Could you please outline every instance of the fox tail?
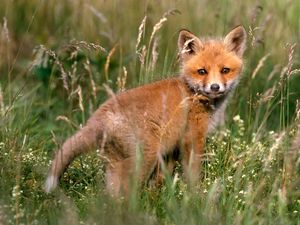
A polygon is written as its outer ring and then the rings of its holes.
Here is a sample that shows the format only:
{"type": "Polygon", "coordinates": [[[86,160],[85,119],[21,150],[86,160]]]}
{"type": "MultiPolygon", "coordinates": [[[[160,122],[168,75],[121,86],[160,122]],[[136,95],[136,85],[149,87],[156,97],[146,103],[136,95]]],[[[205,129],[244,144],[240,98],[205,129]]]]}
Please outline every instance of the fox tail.
{"type": "Polygon", "coordinates": [[[74,135],[65,141],[61,148],[57,151],[52,162],[45,184],[44,188],[45,192],[49,193],[55,189],[58,183],[60,177],[69,164],[73,161],[75,157],[79,155],[95,148],[97,141],[97,134],[96,130],[91,127],[93,126],[86,126],[81,129],[74,135]]]}

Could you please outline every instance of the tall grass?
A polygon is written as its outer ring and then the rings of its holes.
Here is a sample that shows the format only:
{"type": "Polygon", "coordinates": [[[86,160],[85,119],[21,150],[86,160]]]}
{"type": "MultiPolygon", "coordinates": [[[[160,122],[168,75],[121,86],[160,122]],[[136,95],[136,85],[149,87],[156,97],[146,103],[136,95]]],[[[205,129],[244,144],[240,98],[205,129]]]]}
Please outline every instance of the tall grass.
{"type": "Polygon", "coordinates": [[[299,144],[300,140],[299,120],[300,110],[298,101],[300,94],[298,87],[299,79],[300,2],[296,1],[205,1],[141,1],[133,0],[93,1],[61,1],[25,0],[15,1],[3,0],[0,9],[0,160],[0,224],[299,224],[300,214],[299,144]],[[206,152],[203,157],[202,176],[195,190],[189,190],[182,178],[179,164],[174,177],[167,177],[165,184],[158,188],[148,187],[136,190],[128,201],[121,199],[111,199],[105,192],[103,160],[100,152],[95,152],[76,160],[62,177],[59,190],[47,196],[43,191],[42,187],[52,155],[65,139],[79,128],[99,105],[111,94],[149,82],[178,74],[176,43],[179,29],[186,28],[201,36],[222,36],[237,24],[244,24],[249,34],[245,66],[240,84],[228,108],[226,123],[207,139],[206,152]]]}

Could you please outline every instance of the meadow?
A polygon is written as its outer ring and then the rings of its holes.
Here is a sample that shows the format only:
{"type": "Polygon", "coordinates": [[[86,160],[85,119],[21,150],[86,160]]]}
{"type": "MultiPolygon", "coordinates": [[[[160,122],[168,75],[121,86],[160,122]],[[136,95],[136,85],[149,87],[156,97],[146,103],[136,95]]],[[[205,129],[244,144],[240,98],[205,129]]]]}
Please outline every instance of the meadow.
{"type": "Polygon", "coordinates": [[[17,224],[175,224],[300,224],[300,101],[300,50],[300,1],[292,0],[255,1],[213,0],[146,0],[110,0],[51,0],[1,0],[0,15],[0,215],[0,225],[17,224]],[[168,177],[162,187],[133,188],[129,199],[113,199],[105,192],[103,161],[97,151],[76,159],[62,177],[59,189],[48,195],[43,190],[43,185],[54,151],[87,120],[97,107],[112,94],[147,83],[180,74],[177,56],[177,45],[178,31],[185,27],[200,37],[223,36],[238,24],[243,24],[248,34],[248,40],[243,75],[227,110],[226,123],[207,138],[200,180],[194,190],[189,190],[182,176],[179,164],[174,177],[168,177]]]}

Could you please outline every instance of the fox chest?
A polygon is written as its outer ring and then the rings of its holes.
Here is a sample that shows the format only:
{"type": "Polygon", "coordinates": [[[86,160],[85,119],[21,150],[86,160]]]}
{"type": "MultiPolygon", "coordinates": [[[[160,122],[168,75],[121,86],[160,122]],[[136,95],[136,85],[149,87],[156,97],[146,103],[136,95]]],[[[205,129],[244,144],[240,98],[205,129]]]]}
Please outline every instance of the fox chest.
{"type": "Polygon", "coordinates": [[[189,105],[189,108],[187,117],[187,121],[186,126],[187,124],[187,130],[193,130],[198,132],[196,133],[201,133],[204,135],[206,134],[210,123],[213,112],[213,109],[209,102],[203,101],[196,99],[198,100],[192,100],[189,105]]]}

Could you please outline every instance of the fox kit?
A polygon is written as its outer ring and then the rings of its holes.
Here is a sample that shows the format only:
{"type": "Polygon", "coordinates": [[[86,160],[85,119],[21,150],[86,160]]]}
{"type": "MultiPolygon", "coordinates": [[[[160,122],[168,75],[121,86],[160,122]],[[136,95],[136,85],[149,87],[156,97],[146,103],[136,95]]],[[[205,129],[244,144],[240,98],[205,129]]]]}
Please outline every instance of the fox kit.
{"type": "Polygon", "coordinates": [[[60,176],[75,157],[90,150],[101,149],[106,160],[106,183],[108,191],[113,195],[119,195],[121,190],[128,194],[129,181],[135,171],[138,156],[137,152],[141,150],[143,161],[139,168],[138,179],[142,182],[147,182],[156,167],[166,155],[170,155],[175,149],[179,149],[184,172],[189,182],[194,183],[199,175],[201,156],[204,152],[204,145],[206,136],[216,118],[225,107],[228,97],[237,84],[243,63],[242,59],[246,42],[246,31],[242,26],[238,26],[228,33],[224,39],[216,39],[201,40],[187,30],[182,30],[179,35],[178,45],[181,64],[181,73],[179,77],[163,80],[123,92],[115,96],[103,103],[87,122],[85,126],[74,135],[68,139],[56,153],[45,184],[45,189],[48,193],[56,187],[60,176]]]}

